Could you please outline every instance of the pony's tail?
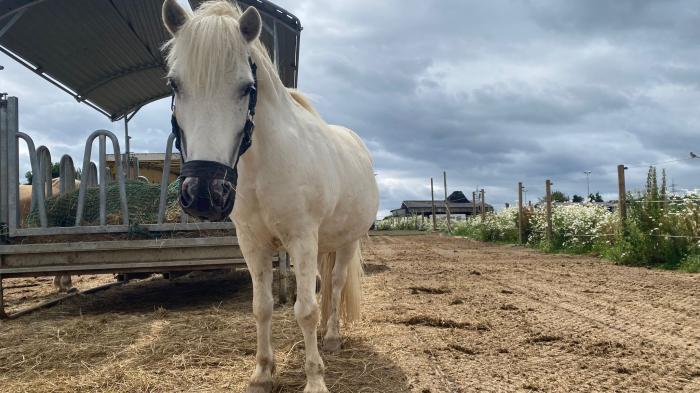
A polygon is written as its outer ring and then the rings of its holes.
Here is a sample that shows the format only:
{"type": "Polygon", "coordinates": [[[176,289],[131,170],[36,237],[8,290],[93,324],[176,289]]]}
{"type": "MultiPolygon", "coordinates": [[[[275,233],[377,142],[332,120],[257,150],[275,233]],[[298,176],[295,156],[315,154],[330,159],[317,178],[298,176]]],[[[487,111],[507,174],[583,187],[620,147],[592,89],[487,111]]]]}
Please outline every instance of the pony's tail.
{"type": "MultiPolygon", "coordinates": [[[[359,240],[354,242],[351,260],[346,262],[348,271],[346,281],[341,293],[341,302],[339,312],[339,316],[347,323],[359,320],[361,315],[361,278],[363,274],[363,265],[359,240]]],[[[320,261],[319,270],[321,277],[321,327],[325,328],[331,313],[332,305],[333,280],[332,275],[336,260],[336,252],[322,254],[320,261]]]]}
{"type": "Polygon", "coordinates": [[[361,252],[360,240],[356,240],[351,260],[348,265],[348,273],[345,286],[344,286],[341,299],[341,306],[343,319],[347,322],[353,322],[359,320],[361,316],[361,303],[362,299],[361,280],[363,273],[363,262],[361,252]]]}

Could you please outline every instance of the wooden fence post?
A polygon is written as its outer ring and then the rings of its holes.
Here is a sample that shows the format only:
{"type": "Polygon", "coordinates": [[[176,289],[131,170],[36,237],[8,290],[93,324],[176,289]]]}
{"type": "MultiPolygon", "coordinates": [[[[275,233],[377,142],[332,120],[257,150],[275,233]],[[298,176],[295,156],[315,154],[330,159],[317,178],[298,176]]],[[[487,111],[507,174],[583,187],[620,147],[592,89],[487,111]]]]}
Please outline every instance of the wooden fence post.
{"type": "Polygon", "coordinates": [[[626,210],[626,194],[625,175],[625,171],[626,167],[622,164],[618,166],[618,176],[619,198],[619,207],[618,205],[620,215],[621,225],[624,230],[625,226],[625,222],[627,217],[626,210]]]}
{"type": "Polygon", "coordinates": [[[436,219],[436,211],[434,195],[434,190],[433,179],[431,176],[431,191],[432,211],[433,230],[434,232],[437,230],[436,219]]]}
{"type": "Polygon", "coordinates": [[[443,171],[444,185],[444,203],[446,211],[447,226],[447,230],[451,233],[451,220],[449,207],[448,203],[447,184],[446,171],[443,171]]]}
{"type": "Polygon", "coordinates": [[[484,189],[482,189],[480,190],[481,208],[481,213],[482,223],[485,219],[486,210],[485,205],[485,193],[484,189]]]}
{"type": "Polygon", "coordinates": [[[546,191],[546,204],[547,226],[547,234],[546,232],[547,239],[551,244],[553,240],[552,216],[552,200],[551,187],[552,183],[549,179],[545,181],[546,191]]]}
{"type": "Polygon", "coordinates": [[[523,186],[521,181],[518,184],[518,235],[519,243],[523,245],[524,235],[524,228],[523,205],[523,186]]]}
{"type": "Polygon", "coordinates": [[[472,205],[472,217],[476,217],[477,207],[476,198],[476,193],[474,190],[473,194],[472,205]]]}

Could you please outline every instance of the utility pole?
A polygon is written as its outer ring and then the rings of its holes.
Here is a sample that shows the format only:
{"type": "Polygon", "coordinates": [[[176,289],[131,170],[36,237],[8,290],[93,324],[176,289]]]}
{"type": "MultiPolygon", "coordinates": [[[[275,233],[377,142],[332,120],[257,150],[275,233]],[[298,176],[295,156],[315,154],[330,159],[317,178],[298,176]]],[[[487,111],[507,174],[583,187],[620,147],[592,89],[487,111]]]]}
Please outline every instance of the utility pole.
{"type": "Polygon", "coordinates": [[[481,213],[482,223],[485,219],[486,210],[485,207],[485,193],[484,189],[481,189],[480,191],[481,205],[481,213]]]}
{"type": "Polygon", "coordinates": [[[444,185],[444,202],[446,213],[447,226],[447,230],[451,233],[451,221],[450,212],[448,204],[448,200],[447,185],[446,171],[443,171],[444,185]]]}
{"type": "Polygon", "coordinates": [[[591,194],[590,193],[590,176],[592,172],[590,170],[588,171],[584,171],[587,177],[587,191],[586,198],[589,198],[591,194]]]}
{"type": "Polygon", "coordinates": [[[472,201],[472,217],[476,217],[477,208],[477,204],[476,200],[477,196],[475,190],[472,195],[473,196],[472,201]]]}

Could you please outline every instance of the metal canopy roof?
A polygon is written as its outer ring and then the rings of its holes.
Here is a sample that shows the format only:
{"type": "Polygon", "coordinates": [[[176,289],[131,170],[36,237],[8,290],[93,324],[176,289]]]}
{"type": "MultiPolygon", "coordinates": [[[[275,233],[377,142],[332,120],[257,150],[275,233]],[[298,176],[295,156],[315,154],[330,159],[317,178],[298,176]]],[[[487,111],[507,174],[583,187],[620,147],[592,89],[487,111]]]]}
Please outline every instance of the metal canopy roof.
{"type": "MultiPolygon", "coordinates": [[[[0,0],[0,50],[66,92],[114,120],[122,118],[146,104],[171,94],[164,80],[166,69],[160,47],[170,37],[161,22],[161,0],[0,0]]],[[[269,2],[257,0],[239,0],[241,6],[253,5],[261,11],[265,24],[262,39],[278,66],[282,80],[288,86],[296,86],[300,25],[297,18],[269,2]]],[[[195,7],[203,1],[190,0],[190,4],[195,7]]]]}

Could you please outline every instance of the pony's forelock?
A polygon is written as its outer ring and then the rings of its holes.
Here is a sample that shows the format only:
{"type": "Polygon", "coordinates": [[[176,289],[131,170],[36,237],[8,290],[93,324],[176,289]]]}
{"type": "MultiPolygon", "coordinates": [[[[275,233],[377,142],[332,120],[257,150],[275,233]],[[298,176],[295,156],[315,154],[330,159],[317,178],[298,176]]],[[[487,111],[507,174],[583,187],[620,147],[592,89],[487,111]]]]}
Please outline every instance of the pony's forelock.
{"type": "MultiPolygon", "coordinates": [[[[221,83],[220,79],[231,69],[233,54],[244,51],[248,45],[240,34],[238,20],[242,14],[239,7],[224,0],[205,2],[192,14],[176,35],[164,44],[163,49],[167,51],[166,61],[170,71],[168,76],[172,77],[173,71],[177,69],[181,78],[187,82],[186,89],[206,93],[214,91],[221,83]]],[[[271,63],[268,53],[258,39],[252,43],[251,48],[254,58],[264,66],[270,67],[271,63]]]]}

